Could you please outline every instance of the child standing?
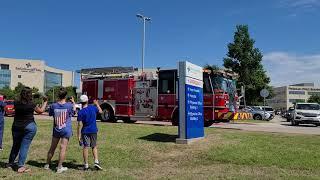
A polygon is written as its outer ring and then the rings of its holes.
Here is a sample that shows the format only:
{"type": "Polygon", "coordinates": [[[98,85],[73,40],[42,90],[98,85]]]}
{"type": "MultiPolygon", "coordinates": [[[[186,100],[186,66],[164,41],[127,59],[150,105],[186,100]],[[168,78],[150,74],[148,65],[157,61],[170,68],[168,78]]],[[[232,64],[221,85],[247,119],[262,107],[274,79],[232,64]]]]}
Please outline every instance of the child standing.
{"type": "Polygon", "coordinates": [[[78,119],[77,117],[78,124],[77,133],[79,142],[83,147],[84,169],[84,170],[88,170],[89,169],[88,158],[88,151],[89,147],[91,147],[94,158],[94,167],[98,170],[102,170],[102,168],[99,163],[98,157],[97,140],[97,134],[98,130],[96,122],[96,116],[98,112],[102,114],[102,110],[98,102],[99,101],[94,100],[95,107],[94,105],[88,105],[88,99],[87,95],[82,95],[81,94],[80,101],[82,105],[82,109],[78,112],[78,119]]]}

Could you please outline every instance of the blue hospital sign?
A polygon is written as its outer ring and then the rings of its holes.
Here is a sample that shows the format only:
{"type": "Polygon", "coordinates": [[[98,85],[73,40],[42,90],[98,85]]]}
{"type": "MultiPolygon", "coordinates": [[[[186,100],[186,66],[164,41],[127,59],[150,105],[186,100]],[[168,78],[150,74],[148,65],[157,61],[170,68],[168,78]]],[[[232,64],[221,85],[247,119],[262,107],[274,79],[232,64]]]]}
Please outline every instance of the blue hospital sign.
{"type": "Polygon", "coordinates": [[[196,138],[200,138],[204,137],[204,125],[203,102],[203,78],[202,67],[193,64],[186,61],[182,61],[184,62],[179,62],[179,138],[177,141],[188,143],[188,141],[196,138]]]}

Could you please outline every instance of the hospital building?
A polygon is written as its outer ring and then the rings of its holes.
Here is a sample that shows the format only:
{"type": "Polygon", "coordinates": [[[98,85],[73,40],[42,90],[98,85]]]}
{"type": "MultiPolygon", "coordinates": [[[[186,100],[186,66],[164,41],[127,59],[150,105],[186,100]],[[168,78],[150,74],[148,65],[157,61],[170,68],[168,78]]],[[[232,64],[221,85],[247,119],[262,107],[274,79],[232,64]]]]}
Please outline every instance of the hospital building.
{"type": "Polygon", "coordinates": [[[19,82],[27,86],[31,87],[35,87],[39,89],[39,92],[44,93],[53,87],[58,86],[74,86],[74,72],[70,71],[67,71],[50,67],[46,65],[45,61],[41,60],[22,59],[4,58],[0,58],[0,89],[7,86],[13,89],[17,86],[19,82]]]}
{"type": "Polygon", "coordinates": [[[270,99],[267,100],[268,105],[276,109],[288,110],[288,108],[293,106],[295,102],[296,103],[302,102],[307,102],[311,95],[320,95],[320,87],[316,87],[313,83],[299,83],[301,84],[296,84],[285,86],[279,87],[275,87],[273,88],[273,92],[274,96],[270,99]]]}

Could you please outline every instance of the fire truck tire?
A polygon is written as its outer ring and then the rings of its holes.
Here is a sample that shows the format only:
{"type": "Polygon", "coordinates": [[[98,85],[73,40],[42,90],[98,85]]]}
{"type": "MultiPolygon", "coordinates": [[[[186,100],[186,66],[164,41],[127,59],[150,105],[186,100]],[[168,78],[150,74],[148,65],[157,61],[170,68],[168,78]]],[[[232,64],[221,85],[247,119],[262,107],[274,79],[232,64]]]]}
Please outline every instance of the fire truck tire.
{"type": "Polygon", "coordinates": [[[178,126],[179,122],[179,115],[178,111],[175,111],[175,112],[172,118],[172,122],[171,120],[173,126],[178,126]]]}
{"type": "Polygon", "coordinates": [[[113,109],[111,107],[106,105],[102,105],[101,107],[103,111],[103,113],[101,115],[101,121],[106,122],[110,122],[114,123],[118,121],[117,120],[115,117],[113,109]]]}
{"type": "Polygon", "coordinates": [[[204,121],[204,127],[209,127],[215,122],[212,120],[208,121],[204,121]]]}

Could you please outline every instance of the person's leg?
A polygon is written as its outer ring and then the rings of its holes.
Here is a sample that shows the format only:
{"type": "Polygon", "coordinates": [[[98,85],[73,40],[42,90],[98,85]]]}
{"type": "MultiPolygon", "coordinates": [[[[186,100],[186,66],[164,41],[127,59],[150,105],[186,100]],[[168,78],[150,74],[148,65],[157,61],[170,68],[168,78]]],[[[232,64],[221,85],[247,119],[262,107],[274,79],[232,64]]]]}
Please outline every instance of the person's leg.
{"type": "MultiPolygon", "coordinates": [[[[22,139],[19,154],[18,167],[24,167],[25,163],[28,153],[30,145],[33,139],[36,134],[37,130],[37,127],[35,123],[31,123],[27,125],[24,130],[24,135],[22,139]]],[[[19,172],[19,169],[18,170],[19,172]]]]}
{"type": "Polygon", "coordinates": [[[3,143],[3,139],[4,127],[4,117],[0,117],[0,150],[2,150],[3,146],[2,141],[3,143]]]}
{"type": "Polygon", "coordinates": [[[96,146],[92,148],[93,158],[94,156],[94,161],[95,163],[99,163],[98,157],[98,153],[97,146],[96,146]]]}
{"type": "Polygon", "coordinates": [[[9,166],[12,166],[13,165],[15,160],[18,155],[21,144],[22,139],[23,135],[23,131],[17,129],[16,130],[13,126],[12,131],[13,144],[12,146],[9,158],[9,166]]]}
{"type": "Polygon", "coordinates": [[[69,140],[68,138],[61,138],[60,147],[60,152],[59,156],[58,169],[62,167],[62,164],[65,158],[67,148],[69,140]]]}
{"type": "Polygon", "coordinates": [[[88,153],[90,145],[90,139],[88,135],[89,134],[81,134],[82,141],[83,147],[83,154],[84,166],[84,170],[88,170],[89,169],[88,158],[88,153]]]}
{"type": "Polygon", "coordinates": [[[88,150],[89,148],[84,146],[83,148],[83,152],[84,166],[85,169],[89,168],[88,159],[88,150]]]}
{"type": "Polygon", "coordinates": [[[101,168],[98,158],[98,154],[97,141],[97,133],[93,133],[95,134],[91,134],[90,139],[91,144],[90,144],[92,148],[92,151],[94,159],[94,165],[96,169],[101,170],[102,170],[102,166],[101,168]]]}
{"type": "Polygon", "coordinates": [[[55,152],[57,146],[59,142],[60,138],[57,138],[52,136],[52,139],[50,148],[47,155],[47,160],[46,162],[48,166],[51,162],[51,160],[55,152]]]}

